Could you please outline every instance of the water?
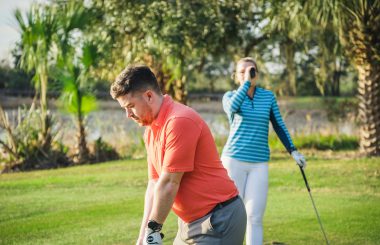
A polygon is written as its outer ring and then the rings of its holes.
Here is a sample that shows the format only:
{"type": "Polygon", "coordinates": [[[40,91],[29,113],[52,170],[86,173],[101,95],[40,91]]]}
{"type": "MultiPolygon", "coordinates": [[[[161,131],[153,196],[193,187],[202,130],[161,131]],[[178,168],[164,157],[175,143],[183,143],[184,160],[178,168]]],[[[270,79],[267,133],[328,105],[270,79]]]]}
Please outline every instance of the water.
{"type": "MultiPolygon", "coordinates": [[[[121,146],[125,145],[127,140],[129,143],[141,143],[144,127],[139,126],[131,120],[126,119],[124,110],[117,107],[96,111],[89,114],[86,118],[85,124],[86,124],[87,139],[89,142],[94,141],[100,137],[105,141],[114,146],[121,146]]],[[[354,135],[358,133],[358,129],[353,120],[347,120],[337,123],[329,122],[327,118],[326,113],[320,110],[295,110],[291,111],[281,110],[284,120],[291,135],[298,134],[311,134],[315,133],[326,134],[339,134],[354,135]]],[[[217,102],[212,105],[198,104],[193,105],[195,109],[199,112],[202,118],[206,121],[215,137],[228,135],[229,126],[226,116],[217,102]]],[[[58,137],[65,145],[71,145],[75,142],[76,130],[75,122],[72,116],[58,111],[52,111],[56,121],[53,128],[59,133],[58,137]]],[[[13,122],[17,116],[17,110],[14,109],[6,111],[13,122]]],[[[4,130],[0,128],[0,137],[3,138],[5,134],[4,130]]]]}

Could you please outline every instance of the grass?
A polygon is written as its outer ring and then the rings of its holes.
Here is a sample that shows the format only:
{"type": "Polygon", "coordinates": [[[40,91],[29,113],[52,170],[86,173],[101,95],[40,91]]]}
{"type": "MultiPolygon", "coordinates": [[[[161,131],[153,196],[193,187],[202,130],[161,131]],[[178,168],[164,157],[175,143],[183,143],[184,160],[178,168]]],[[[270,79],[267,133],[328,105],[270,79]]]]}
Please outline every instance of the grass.
{"type": "MultiPolygon", "coordinates": [[[[146,160],[128,160],[54,170],[37,171],[24,173],[5,174],[0,176],[0,244],[134,244],[137,237],[143,209],[143,198],[146,182],[146,160]]],[[[335,156],[323,157],[317,152],[309,155],[309,164],[306,171],[315,201],[331,244],[380,244],[380,206],[380,158],[359,158],[347,157],[341,160],[335,156]]],[[[277,152],[270,163],[270,186],[266,214],[264,219],[265,243],[280,242],[287,244],[323,244],[323,237],[301,176],[298,169],[290,159],[277,152]]],[[[171,213],[164,227],[165,244],[171,244],[176,232],[176,217],[171,213]]]]}

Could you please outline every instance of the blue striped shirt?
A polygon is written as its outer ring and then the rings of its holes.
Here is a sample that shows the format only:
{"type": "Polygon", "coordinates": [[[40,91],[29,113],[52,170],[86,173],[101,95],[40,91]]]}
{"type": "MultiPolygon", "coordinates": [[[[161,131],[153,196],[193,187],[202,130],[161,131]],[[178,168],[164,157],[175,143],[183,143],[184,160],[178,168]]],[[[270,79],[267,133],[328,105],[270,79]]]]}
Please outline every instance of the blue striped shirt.
{"type": "Polygon", "coordinates": [[[268,139],[269,121],[271,121],[274,130],[289,153],[296,149],[292,141],[288,131],[280,113],[275,96],[271,91],[256,87],[254,93],[253,100],[246,94],[251,84],[247,81],[235,91],[230,91],[224,94],[223,99],[223,108],[228,117],[230,125],[230,130],[228,139],[221,156],[230,157],[241,161],[254,163],[261,162],[268,162],[270,157],[270,152],[268,144],[268,139]]]}

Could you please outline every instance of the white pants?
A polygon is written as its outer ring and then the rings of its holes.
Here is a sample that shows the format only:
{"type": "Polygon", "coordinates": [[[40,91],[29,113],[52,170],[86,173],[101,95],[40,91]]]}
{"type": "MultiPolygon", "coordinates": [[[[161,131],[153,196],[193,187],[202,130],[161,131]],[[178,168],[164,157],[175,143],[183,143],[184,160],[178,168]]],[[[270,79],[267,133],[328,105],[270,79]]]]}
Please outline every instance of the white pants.
{"type": "Polygon", "coordinates": [[[263,245],[263,218],[266,206],[268,187],[268,163],[254,163],[242,162],[233,158],[222,157],[222,161],[224,166],[227,170],[230,177],[234,181],[245,204],[247,216],[246,245],[263,245]]]}

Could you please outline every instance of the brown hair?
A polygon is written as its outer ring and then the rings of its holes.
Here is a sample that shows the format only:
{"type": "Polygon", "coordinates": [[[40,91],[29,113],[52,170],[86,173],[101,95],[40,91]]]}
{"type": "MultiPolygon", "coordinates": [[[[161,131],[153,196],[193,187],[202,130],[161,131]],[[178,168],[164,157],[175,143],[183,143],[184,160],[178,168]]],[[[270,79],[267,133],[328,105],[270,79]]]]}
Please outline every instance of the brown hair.
{"type": "Polygon", "coordinates": [[[149,67],[141,65],[137,66],[132,65],[127,67],[120,73],[112,84],[111,83],[110,93],[113,99],[116,99],[121,96],[125,95],[129,93],[133,93],[138,91],[143,92],[150,89],[157,93],[157,94],[161,94],[161,91],[157,82],[157,80],[154,74],[149,67]]]}

